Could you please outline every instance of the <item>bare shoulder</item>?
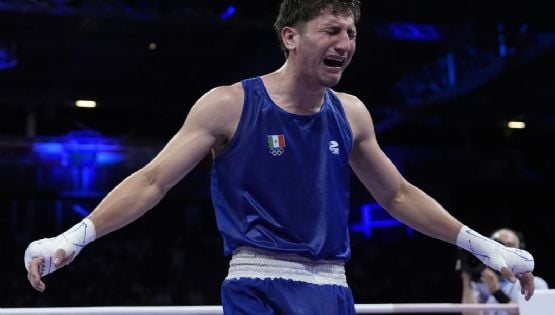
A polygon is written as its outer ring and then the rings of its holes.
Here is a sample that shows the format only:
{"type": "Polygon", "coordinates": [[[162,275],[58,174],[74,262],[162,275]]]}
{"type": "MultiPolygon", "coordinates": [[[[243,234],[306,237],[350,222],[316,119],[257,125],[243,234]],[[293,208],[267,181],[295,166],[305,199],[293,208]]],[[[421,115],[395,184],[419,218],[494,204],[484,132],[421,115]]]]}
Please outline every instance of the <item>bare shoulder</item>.
{"type": "Polygon", "coordinates": [[[237,122],[240,117],[243,105],[244,97],[243,89],[241,83],[236,83],[232,85],[220,86],[213,88],[200,97],[191,109],[189,116],[190,119],[199,120],[204,124],[216,126],[226,129],[226,133],[229,130],[230,126],[237,122]]]}
{"type": "Polygon", "coordinates": [[[365,104],[357,97],[351,94],[339,92],[334,91],[337,96],[341,102],[352,130],[355,138],[359,138],[361,135],[365,135],[373,133],[373,123],[369,112],[365,104]]]}
{"type": "Polygon", "coordinates": [[[199,106],[210,107],[210,109],[216,109],[224,111],[228,110],[233,111],[238,109],[240,110],[243,104],[244,94],[242,86],[240,82],[232,85],[220,86],[213,88],[200,97],[195,105],[195,106],[199,106]]]}
{"type": "Polygon", "coordinates": [[[244,99],[244,94],[241,82],[226,86],[220,86],[213,88],[200,97],[193,106],[190,111],[185,122],[183,131],[188,132],[200,132],[210,135],[215,139],[214,146],[220,146],[226,144],[232,137],[235,132],[241,116],[244,99]]]}
{"type": "Polygon", "coordinates": [[[334,91],[334,92],[341,102],[346,112],[350,112],[346,114],[357,113],[360,111],[364,111],[367,109],[366,108],[363,102],[357,97],[351,94],[340,92],[334,91]]]}

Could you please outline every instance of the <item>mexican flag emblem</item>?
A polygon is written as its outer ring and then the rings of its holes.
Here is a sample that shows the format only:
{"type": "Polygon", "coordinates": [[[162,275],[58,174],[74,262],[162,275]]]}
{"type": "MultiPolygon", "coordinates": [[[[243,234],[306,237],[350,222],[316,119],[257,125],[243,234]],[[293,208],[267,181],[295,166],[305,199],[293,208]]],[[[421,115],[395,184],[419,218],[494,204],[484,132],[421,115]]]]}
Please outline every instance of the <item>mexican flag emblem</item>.
{"type": "Polygon", "coordinates": [[[283,154],[285,146],[285,140],[284,135],[268,135],[267,138],[268,145],[269,151],[273,156],[280,156],[283,154]]]}

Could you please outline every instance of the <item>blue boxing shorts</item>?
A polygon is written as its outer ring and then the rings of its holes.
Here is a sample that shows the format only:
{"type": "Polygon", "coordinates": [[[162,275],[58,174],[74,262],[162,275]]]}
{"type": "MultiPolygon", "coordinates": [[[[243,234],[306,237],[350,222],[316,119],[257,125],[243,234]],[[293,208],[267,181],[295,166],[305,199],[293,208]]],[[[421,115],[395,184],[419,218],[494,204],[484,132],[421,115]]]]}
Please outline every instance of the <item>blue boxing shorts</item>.
{"type": "Polygon", "coordinates": [[[352,293],[346,282],[344,263],[340,261],[314,261],[300,255],[275,253],[251,248],[242,247],[235,251],[232,257],[228,275],[224,281],[221,290],[224,315],[269,315],[285,314],[356,315],[352,293]]]}

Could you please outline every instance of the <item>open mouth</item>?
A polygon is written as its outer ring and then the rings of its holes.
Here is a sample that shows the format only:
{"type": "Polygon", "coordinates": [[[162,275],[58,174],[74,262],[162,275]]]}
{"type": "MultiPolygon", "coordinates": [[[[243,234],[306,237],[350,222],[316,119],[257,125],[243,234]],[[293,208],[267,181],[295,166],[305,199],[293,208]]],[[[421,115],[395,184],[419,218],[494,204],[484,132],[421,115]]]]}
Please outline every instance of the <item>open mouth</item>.
{"type": "Polygon", "coordinates": [[[339,60],[327,58],[324,59],[324,64],[329,67],[342,67],[344,63],[344,61],[343,60],[339,60]]]}

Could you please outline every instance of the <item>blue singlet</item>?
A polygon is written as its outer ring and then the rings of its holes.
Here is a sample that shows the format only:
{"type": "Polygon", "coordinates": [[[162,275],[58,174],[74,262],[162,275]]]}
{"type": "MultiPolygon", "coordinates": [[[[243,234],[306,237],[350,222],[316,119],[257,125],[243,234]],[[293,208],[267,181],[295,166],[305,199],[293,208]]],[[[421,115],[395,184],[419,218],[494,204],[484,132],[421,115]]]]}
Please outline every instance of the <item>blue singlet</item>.
{"type": "Polygon", "coordinates": [[[349,206],[349,156],[352,145],[352,134],[341,103],[331,89],[326,90],[323,104],[319,112],[311,115],[298,115],[284,111],[271,100],[260,76],[242,81],[245,95],[242,113],[236,132],[228,146],[213,162],[211,183],[212,199],[215,210],[217,224],[224,241],[224,253],[229,256],[237,247],[246,246],[278,252],[296,253],[312,259],[350,260],[350,253],[348,226],[349,206]]]}

